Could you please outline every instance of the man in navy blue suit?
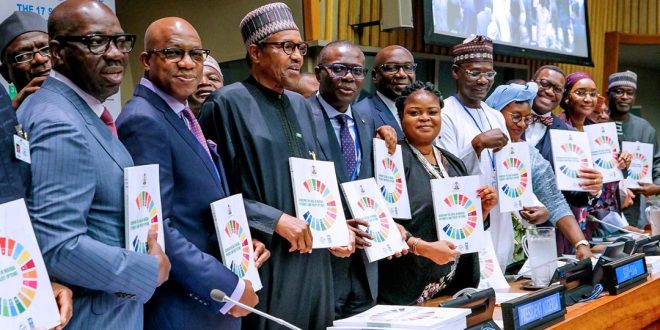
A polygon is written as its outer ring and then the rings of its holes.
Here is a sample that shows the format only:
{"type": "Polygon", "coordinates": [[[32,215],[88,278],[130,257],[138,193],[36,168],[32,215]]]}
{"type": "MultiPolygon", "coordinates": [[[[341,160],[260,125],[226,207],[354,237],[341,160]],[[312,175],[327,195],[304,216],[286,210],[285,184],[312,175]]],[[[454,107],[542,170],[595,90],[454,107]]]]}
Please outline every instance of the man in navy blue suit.
{"type": "MultiPolygon", "coordinates": [[[[315,70],[316,77],[320,83],[319,91],[308,99],[313,115],[322,159],[334,161],[338,182],[341,183],[373,177],[372,140],[377,134],[372,117],[364,109],[360,110],[351,107],[351,103],[359,94],[367,71],[364,67],[364,55],[358,47],[347,41],[340,40],[329,43],[320,52],[315,70]]],[[[371,238],[368,234],[357,228],[358,224],[368,226],[368,222],[360,219],[352,219],[345,204],[346,217],[356,236],[356,244],[361,248],[352,254],[331,248],[333,271],[335,314],[336,319],[346,318],[367,310],[376,304],[378,288],[378,267],[376,262],[370,264],[362,247],[371,245],[362,238],[371,238]]],[[[396,137],[393,129],[388,126],[381,126],[378,131],[379,135],[385,137],[392,152],[396,146],[396,137]]]]}
{"type": "Polygon", "coordinates": [[[413,55],[405,48],[397,45],[393,45],[384,48],[377,53],[372,74],[372,80],[377,91],[370,97],[364,99],[354,106],[358,109],[368,109],[374,119],[376,126],[388,125],[396,129],[397,139],[403,139],[404,135],[400,124],[395,102],[396,98],[401,95],[404,88],[414,82],[416,78],[415,70],[417,65],[414,61],[413,55]]]}
{"type": "MultiPolygon", "coordinates": [[[[532,115],[534,119],[525,132],[525,140],[538,149],[542,156],[554,166],[551,141],[549,133],[550,129],[574,130],[556,116],[551,113],[560,103],[564,92],[565,74],[560,68],[552,65],[546,65],[539,68],[534,74],[533,79],[539,86],[537,94],[533,104],[532,115]]],[[[576,242],[571,242],[573,246],[564,246],[569,243],[559,238],[558,251],[575,249],[575,253],[581,258],[591,255],[588,242],[583,239],[576,242]]],[[[573,192],[563,191],[568,203],[572,206],[583,206],[596,201],[590,194],[582,192],[573,192]]],[[[597,179],[599,174],[589,168],[580,172],[580,177],[590,180],[597,179]]],[[[568,231],[577,232],[580,228],[574,223],[569,223],[568,231]]],[[[549,221],[544,224],[549,226],[549,221]]],[[[582,235],[573,235],[577,237],[582,235]]]]}
{"type": "MultiPolygon", "coordinates": [[[[145,308],[145,329],[161,329],[208,328],[239,329],[242,317],[249,312],[229,303],[221,303],[211,300],[209,294],[212,289],[218,288],[232,298],[250,306],[254,306],[259,302],[250,281],[241,279],[222,264],[210,204],[229,195],[221,161],[212,142],[206,140],[188,104],[187,98],[195,92],[203,74],[203,63],[210,51],[203,49],[198,33],[190,23],[178,17],[168,17],[153,22],[145,31],[145,51],[139,55],[145,71],[145,76],[136,88],[133,97],[124,107],[117,121],[119,137],[131,154],[136,165],[159,163],[161,196],[163,206],[165,249],[172,264],[170,281],[158,289],[145,308]]],[[[257,260],[258,267],[268,256],[259,242],[254,251],[262,257],[257,260]]]]}

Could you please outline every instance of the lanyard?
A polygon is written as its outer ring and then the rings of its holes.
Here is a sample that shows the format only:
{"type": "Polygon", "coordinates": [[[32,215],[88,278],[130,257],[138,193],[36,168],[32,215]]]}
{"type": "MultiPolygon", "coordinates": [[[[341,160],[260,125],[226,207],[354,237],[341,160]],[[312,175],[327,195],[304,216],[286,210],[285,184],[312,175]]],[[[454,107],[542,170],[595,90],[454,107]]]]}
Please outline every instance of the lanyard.
{"type": "Polygon", "coordinates": [[[442,162],[442,157],[440,153],[436,147],[432,146],[433,153],[437,163],[440,170],[440,174],[431,163],[426,159],[416,147],[409,143],[406,138],[405,141],[412,150],[416,157],[422,164],[426,170],[429,175],[436,179],[443,178],[450,178],[442,162]]]}
{"type": "MultiPolygon", "coordinates": [[[[459,98],[454,93],[454,97],[459,103],[470,117],[480,132],[483,133],[483,131],[472,114],[469,111],[459,98]]],[[[488,155],[491,162],[492,169],[495,171],[496,167],[495,160],[490,150],[486,149],[488,155]]],[[[492,129],[492,126],[487,116],[486,115],[486,119],[490,128],[492,129]]],[[[481,107],[479,108],[483,111],[481,107]]]]}

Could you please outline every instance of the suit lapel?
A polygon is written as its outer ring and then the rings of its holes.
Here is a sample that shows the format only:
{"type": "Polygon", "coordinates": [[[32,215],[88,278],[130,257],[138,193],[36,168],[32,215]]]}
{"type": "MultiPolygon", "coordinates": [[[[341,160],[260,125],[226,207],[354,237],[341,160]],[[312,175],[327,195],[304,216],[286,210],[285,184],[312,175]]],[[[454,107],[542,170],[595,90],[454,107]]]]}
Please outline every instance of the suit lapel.
{"type": "Polygon", "coordinates": [[[319,139],[320,147],[327,159],[333,161],[335,164],[335,170],[340,182],[348,182],[349,176],[346,172],[343,162],[343,155],[341,151],[341,147],[336,137],[334,129],[327,114],[323,109],[317,96],[314,95],[315,119],[318,128],[317,132],[321,139],[319,139]]]}
{"type": "Polygon", "coordinates": [[[134,96],[145,98],[148,100],[150,104],[163,113],[165,118],[178,134],[185,142],[188,146],[197,156],[201,162],[206,168],[216,184],[218,188],[223,189],[218,176],[219,172],[217,168],[213,168],[214,164],[206,152],[186,125],[184,121],[179,117],[175,113],[164,100],[151,90],[139,84],[135,89],[134,96]]]}
{"type": "Polygon", "coordinates": [[[118,166],[123,169],[126,166],[130,166],[130,156],[126,150],[120,143],[118,139],[114,137],[108,128],[80,96],[72,89],[65,84],[53,78],[48,78],[42,87],[50,89],[62,95],[69,100],[81,116],[85,122],[87,129],[118,166]]]}

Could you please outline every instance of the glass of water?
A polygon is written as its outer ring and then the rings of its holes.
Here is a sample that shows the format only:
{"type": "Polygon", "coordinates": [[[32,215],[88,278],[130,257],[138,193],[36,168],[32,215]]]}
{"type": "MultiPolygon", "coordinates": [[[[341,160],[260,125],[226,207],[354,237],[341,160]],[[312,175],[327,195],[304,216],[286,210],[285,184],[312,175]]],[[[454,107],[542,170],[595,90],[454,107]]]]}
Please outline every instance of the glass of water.
{"type": "Polygon", "coordinates": [[[522,245],[531,267],[532,284],[536,287],[547,287],[553,274],[557,267],[557,259],[555,232],[555,227],[534,227],[526,229],[526,233],[522,241],[522,245]]]}

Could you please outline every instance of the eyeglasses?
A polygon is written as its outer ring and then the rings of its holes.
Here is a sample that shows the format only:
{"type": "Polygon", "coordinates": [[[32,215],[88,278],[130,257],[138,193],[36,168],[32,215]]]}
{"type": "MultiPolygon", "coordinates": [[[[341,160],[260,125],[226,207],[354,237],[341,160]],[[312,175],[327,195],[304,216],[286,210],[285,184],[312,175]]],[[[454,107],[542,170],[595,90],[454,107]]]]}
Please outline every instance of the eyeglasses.
{"type": "Polygon", "coordinates": [[[629,96],[629,97],[633,97],[636,95],[636,91],[633,89],[626,90],[618,88],[613,90],[612,89],[611,93],[616,96],[619,97],[623,96],[625,94],[629,96]]]}
{"type": "Polygon", "coordinates": [[[416,67],[417,67],[417,63],[406,63],[402,64],[390,63],[384,63],[379,66],[380,70],[386,73],[393,74],[399,72],[402,68],[405,73],[415,73],[416,67]]]}
{"type": "Polygon", "coordinates": [[[161,54],[166,60],[170,62],[177,63],[183,59],[187,53],[193,61],[199,63],[203,63],[211,51],[207,49],[197,48],[186,50],[176,47],[169,47],[171,48],[154,49],[148,50],[146,54],[156,53],[161,54]]]}
{"type": "Polygon", "coordinates": [[[303,42],[304,43],[295,43],[291,41],[284,41],[282,42],[260,42],[259,45],[267,45],[276,46],[284,50],[285,54],[290,55],[294,54],[296,47],[302,56],[306,55],[308,50],[308,44],[303,42]]]}
{"type": "Polygon", "coordinates": [[[524,120],[525,124],[529,125],[532,124],[532,123],[534,119],[531,115],[527,116],[524,116],[524,117],[518,114],[510,114],[511,119],[513,123],[519,123],[524,120]]]}
{"type": "Polygon", "coordinates": [[[14,63],[20,64],[23,63],[29,62],[33,60],[36,53],[39,53],[42,57],[46,57],[51,55],[50,54],[49,46],[44,46],[34,51],[30,51],[21,53],[14,56],[14,63]]]}
{"type": "Polygon", "coordinates": [[[112,41],[118,50],[123,53],[129,53],[132,49],[136,40],[136,36],[129,34],[108,35],[100,34],[90,34],[92,35],[80,36],[59,36],[54,39],[63,42],[78,42],[86,45],[91,53],[95,55],[103,55],[108,49],[112,41]]]}
{"type": "Polygon", "coordinates": [[[343,64],[335,63],[333,64],[317,65],[326,69],[332,77],[339,77],[343,78],[350,72],[355,79],[360,80],[365,79],[366,75],[369,70],[361,66],[353,66],[351,67],[343,64]]]}
{"type": "Polygon", "coordinates": [[[578,89],[574,91],[573,94],[579,98],[582,99],[586,98],[588,96],[592,98],[592,99],[596,99],[598,95],[598,92],[594,90],[592,91],[587,91],[583,89],[578,89]]]}
{"type": "Polygon", "coordinates": [[[547,90],[552,89],[555,94],[562,94],[564,90],[564,86],[557,84],[555,84],[545,79],[538,79],[536,81],[541,88],[545,90],[547,90]]]}
{"type": "Polygon", "coordinates": [[[483,77],[490,81],[492,81],[495,77],[497,73],[497,72],[493,71],[483,72],[476,70],[470,70],[464,69],[465,73],[466,73],[468,78],[473,81],[476,81],[483,77]]]}

